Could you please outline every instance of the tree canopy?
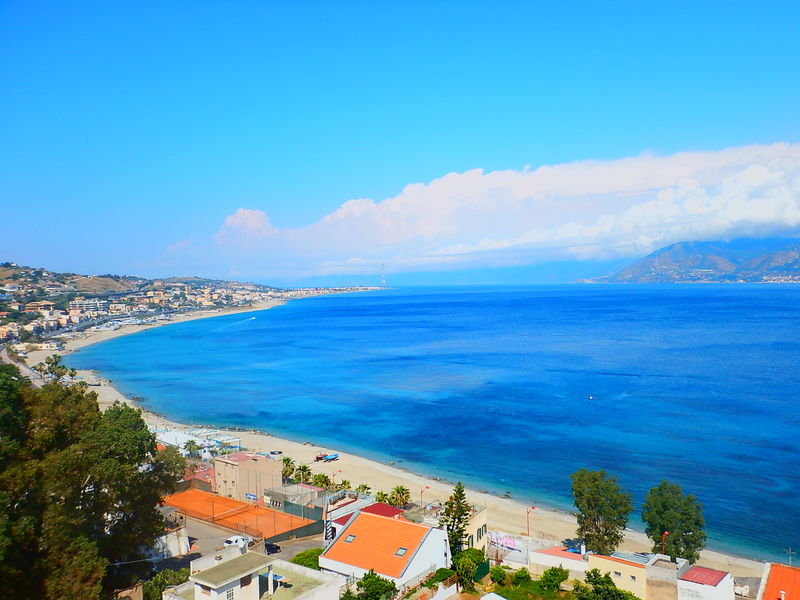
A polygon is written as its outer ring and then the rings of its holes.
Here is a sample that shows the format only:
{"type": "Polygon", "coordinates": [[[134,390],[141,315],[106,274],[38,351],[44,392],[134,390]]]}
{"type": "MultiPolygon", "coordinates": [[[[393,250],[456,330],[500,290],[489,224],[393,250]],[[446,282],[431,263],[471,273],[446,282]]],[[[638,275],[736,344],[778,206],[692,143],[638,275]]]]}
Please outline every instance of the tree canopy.
{"type": "Polygon", "coordinates": [[[446,502],[439,519],[439,525],[447,531],[451,553],[452,557],[459,553],[462,549],[466,535],[466,529],[469,522],[471,510],[469,503],[467,501],[464,487],[462,483],[458,482],[455,486],[453,492],[446,502]]]}
{"type": "Polygon", "coordinates": [[[692,494],[684,495],[680,485],[662,481],[659,485],[650,489],[643,505],[642,514],[646,533],[653,542],[653,551],[661,552],[663,533],[669,532],[664,538],[664,550],[674,561],[676,557],[684,558],[692,564],[699,559],[700,551],[705,545],[706,537],[702,507],[692,494]]]}
{"type": "Polygon", "coordinates": [[[397,591],[395,583],[376,574],[374,570],[370,570],[355,584],[358,591],[357,596],[360,600],[384,600],[393,597],[397,591]]]}
{"type": "Polygon", "coordinates": [[[637,596],[628,591],[617,588],[608,573],[602,575],[598,569],[592,569],[586,572],[586,584],[577,585],[574,589],[573,595],[576,600],[639,600],[637,596]]]}
{"type": "Polygon", "coordinates": [[[184,459],[173,449],[157,453],[154,439],[137,410],[118,402],[101,414],[94,393],[79,385],[66,386],[53,382],[35,390],[6,367],[0,370],[0,577],[9,595],[46,598],[81,599],[98,598],[102,590],[129,584],[147,565],[136,561],[143,558],[143,552],[164,530],[164,522],[158,508],[163,494],[172,492],[183,471],[184,459]]]}
{"type": "Polygon", "coordinates": [[[578,510],[577,519],[578,524],[577,535],[583,538],[588,548],[600,554],[610,554],[621,543],[629,515],[632,510],[632,497],[630,493],[622,490],[618,484],[615,477],[607,475],[604,470],[593,471],[582,469],[571,475],[574,503],[578,510]]]}

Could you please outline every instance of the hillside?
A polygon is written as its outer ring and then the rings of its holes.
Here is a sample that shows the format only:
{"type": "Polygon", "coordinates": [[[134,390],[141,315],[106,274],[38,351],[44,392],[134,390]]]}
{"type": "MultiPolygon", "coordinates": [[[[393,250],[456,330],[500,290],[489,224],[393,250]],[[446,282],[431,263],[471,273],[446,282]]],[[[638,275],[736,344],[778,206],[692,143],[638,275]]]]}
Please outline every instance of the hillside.
{"type": "Polygon", "coordinates": [[[679,242],[656,251],[608,279],[613,282],[640,283],[730,282],[800,282],[800,239],[792,238],[768,239],[742,239],[725,242],[679,242]]]}

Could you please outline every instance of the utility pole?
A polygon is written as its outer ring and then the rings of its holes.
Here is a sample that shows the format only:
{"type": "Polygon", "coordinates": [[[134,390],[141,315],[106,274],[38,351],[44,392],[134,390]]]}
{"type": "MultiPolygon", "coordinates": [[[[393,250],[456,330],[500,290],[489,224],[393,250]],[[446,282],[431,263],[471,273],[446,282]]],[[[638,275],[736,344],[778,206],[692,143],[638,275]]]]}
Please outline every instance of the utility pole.
{"type": "Polygon", "coordinates": [[[793,555],[797,554],[797,552],[792,550],[791,546],[789,546],[786,551],[788,558],[789,566],[792,566],[792,559],[793,555]]]}

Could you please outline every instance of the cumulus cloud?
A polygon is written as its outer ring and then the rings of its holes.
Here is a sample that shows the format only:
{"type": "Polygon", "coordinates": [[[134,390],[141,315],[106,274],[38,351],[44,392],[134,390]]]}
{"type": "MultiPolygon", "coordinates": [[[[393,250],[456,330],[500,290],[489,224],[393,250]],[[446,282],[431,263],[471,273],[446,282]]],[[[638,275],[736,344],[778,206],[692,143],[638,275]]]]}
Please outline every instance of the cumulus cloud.
{"type": "Polygon", "coordinates": [[[635,257],[675,241],[783,233],[800,227],[800,145],[782,144],[747,146],[707,152],[683,152],[664,157],[648,154],[611,161],[591,160],[529,169],[486,172],[480,169],[448,174],[427,183],[410,183],[398,195],[379,201],[366,198],[349,200],[315,223],[292,229],[275,229],[264,210],[242,207],[226,218],[215,238],[216,246],[237,262],[238,268],[253,275],[282,277],[348,273],[373,273],[385,262],[392,271],[445,269],[526,264],[550,260],[635,257]]]}

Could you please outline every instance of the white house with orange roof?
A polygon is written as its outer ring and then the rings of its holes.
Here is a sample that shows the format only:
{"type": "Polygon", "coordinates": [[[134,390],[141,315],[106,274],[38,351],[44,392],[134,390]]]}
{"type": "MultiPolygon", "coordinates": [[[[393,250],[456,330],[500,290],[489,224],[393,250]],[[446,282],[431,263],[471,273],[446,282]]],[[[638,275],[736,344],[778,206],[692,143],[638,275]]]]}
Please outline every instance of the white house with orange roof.
{"type": "Polygon", "coordinates": [[[320,568],[325,571],[359,579],[371,569],[380,576],[394,581],[397,586],[401,587],[441,568],[449,566],[451,559],[447,534],[443,529],[409,521],[399,517],[391,517],[360,511],[341,528],[332,544],[323,552],[319,559],[320,568]]]}
{"type": "Polygon", "coordinates": [[[761,585],[758,593],[757,600],[800,600],[800,568],[776,563],[765,563],[761,585]]]}

